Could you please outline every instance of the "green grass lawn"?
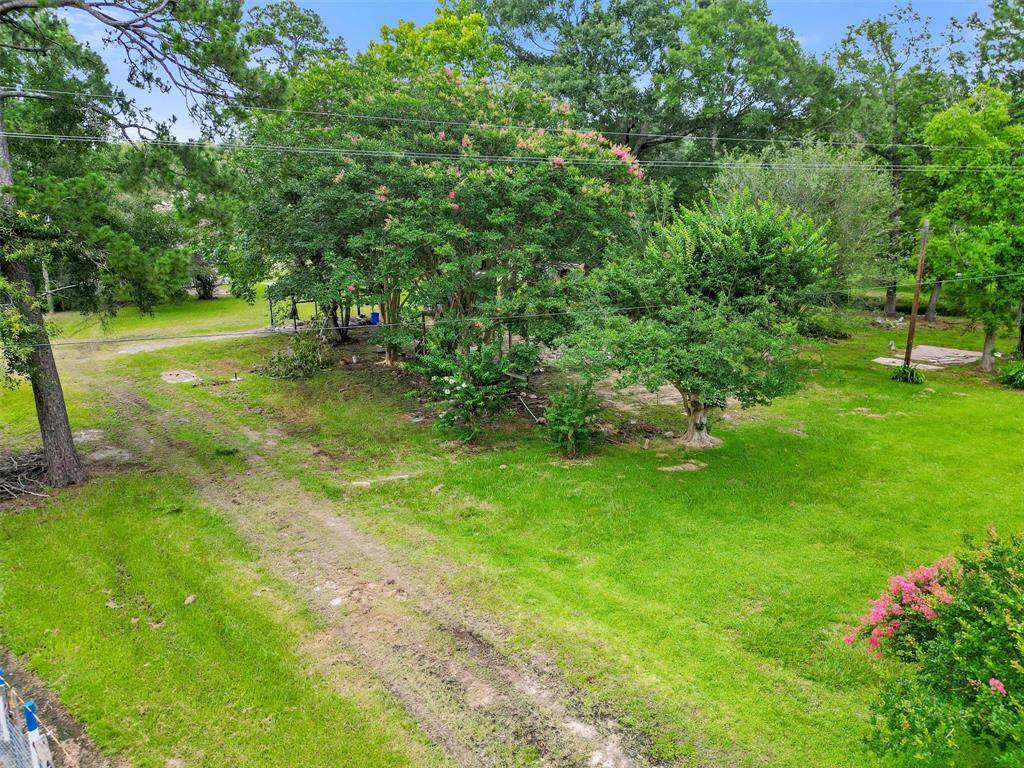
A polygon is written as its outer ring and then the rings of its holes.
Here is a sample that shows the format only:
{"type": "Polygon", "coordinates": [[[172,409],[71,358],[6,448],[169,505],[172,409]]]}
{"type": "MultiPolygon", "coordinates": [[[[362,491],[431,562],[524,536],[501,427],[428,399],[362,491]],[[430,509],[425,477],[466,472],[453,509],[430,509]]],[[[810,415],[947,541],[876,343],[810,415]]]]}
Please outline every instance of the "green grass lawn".
{"type": "Polygon", "coordinates": [[[329,677],[310,669],[299,648],[317,630],[313,619],[285,585],[260,569],[222,517],[201,505],[179,477],[138,474],[127,477],[103,477],[30,511],[0,516],[0,642],[30,661],[30,666],[49,682],[105,751],[129,758],[134,766],[162,768],[173,758],[194,766],[413,766],[445,764],[412,723],[358,668],[334,666],[329,677]]]}
{"type": "MultiPolygon", "coordinates": [[[[514,629],[514,645],[549,652],[595,705],[646,735],[649,756],[684,765],[854,766],[876,764],[860,745],[869,703],[891,669],[839,640],[891,576],[956,549],[962,534],[1024,528],[1024,454],[1018,448],[1024,429],[1024,398],[967,368],[931,373],[923,388],[892,383],[887,369],[869,363],[902,335],[868,328],[864,320],[853,339],[822,348],[807,386],[798,394],[715,425],[724,447],[694,456],[671,444],[603,446],[586,462],[560,462],[536,433],[506,428],[485,435],[480,449],[454,447],[430,427],[403,417],[420,406],[387,373],[363,368],[332,371],[307,382],[282,382],[249,375],[237,386],[176,388],[158,381],[159,370],[185,367],[213,380],[258,361],[281,339],[251,339],[180,347],[114,359],[105,373],[161,410],[204,420],[180,423],[167,434],[209,460],[224,445],[244,456],[253,449],[241,429],[273,425],[285,432],[267,466],[336,501],[358,522],[514,629]],[[408,482],[353,490],[349,480],[400,470],[414,475],[408,482]],[[670,473],[658,470],[694,457],[708,464],[701,471],[670,473]],[[314,445],[343,459],[312,460],[314,445]]],[[[249,579],[239,545],[216,515],[186,502],[186,514],[163,515],[146,498],[175,480],[142,476],[60,496],[39,518],[24,514],[2,523],[37,560],[77,557],[72,537],[51,554],[48,531],[60,524],[83,532],[85,553],[69,590],[85,582],[116,588],[120,548],[105,540],[168,539],[142,531],[190,523],[173,538],[188,563],[207,562],[196,548],[214,546],[235,554],[225,569],[249,579]],[[114,503],[119,483],[128,483],[136,501],[114,503]]],[[[3,642],[28,655],[88,722],[108,723],[93,683],[71,683],[65,654],[47,662],[49,647],[75,637],[83,665],[104,652],[103,642],[122,613],[104,608],[105,592],[78,599],[42,618],[11,619],[7,598],[0,609],[3,642]]],[[[204,624],[181,646],[159,633],[140,649],[158,666],[194,654],[244,693],[251,683],[238,657],[205,647],[219,631],[204,624]]],[[[184,613],[177,594],[211,586],[195,605],[227,605],[205,621],[234,623],[230,601],[206,574],[160,585],[157,595],[169,618],[184,613]]],[[[251,651],[273,655],[308,630],[288,611],[245,619],[272,623],[275,642],[251,651]]],[[[920,327],[918,342],[980,349],[980,333],[962,322],[943,329],[920,327]]],[[[169,736],[148,718],[135,718],[134,738],[179,744],[186,726],[179,723],[169,736]]],[[[115,683],[157,703],[159,681],[147,674],[115,683]]],[[[667,407],[651,407],[640,417],[677,430],[682,417],[667,407]]],[[[25,585],[10,568],[0,571],[0,588],[9,594],[25,585]]],[[[339,705],[311,682],[305,694],[324,707],[339,705]]],[[[110,747],[141,755],[140,746],[111,741],[110,747]]],[[[168,718],[178,724],[185,713],[172,707],[168,718]]],[[[108,427],[118,425],[116,409],[106,415],[108,427]]],[[[295,655],[278,662],[295,672],[295,655]]],[[[263,610],[250,599],[246,611],[263,610]]]]}
{"type": "Polygon", "coordinates": [[[269,322],[268,306],[262,296],[251,304],[242,299],[231,297],[220,297],[205,302],[189,297],[179,301],[157,306],[151,313],[144,313],[131,306],[123,308],[111,318],[104,319],[96,315],[83,315],[77,312],[58,312],[47,317],[58,329],[54,342],[58,344],[66,340],[87,340],[136,336],[155,336],[170,332],[176,335],[229,331],[248,330],[267,326],[269,322]]]}

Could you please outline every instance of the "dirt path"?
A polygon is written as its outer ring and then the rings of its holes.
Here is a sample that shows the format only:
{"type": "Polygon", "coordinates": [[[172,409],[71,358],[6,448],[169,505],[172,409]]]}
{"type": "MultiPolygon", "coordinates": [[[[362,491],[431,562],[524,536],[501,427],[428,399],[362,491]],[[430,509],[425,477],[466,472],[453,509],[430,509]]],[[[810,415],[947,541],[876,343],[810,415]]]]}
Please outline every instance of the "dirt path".
{"type": "Polygon", "coordinates": [[[636,757],[628,738],[611,720],[585,718],[573,692],[550,667],[533,660],[508,657],[499,650],[508,634],[489,619],[462,606],[456,598],[429,585],[374,538],[357,530],[334,503],[310,495],[285,482],[278,485],[272,502],[209,479],[202,496],[230,510],[243,531],[279,572],[308,596],[327,628],[314,651],[323,661],[352,655],[373,672],[459,766],[591,766],[595,768],[633,768],[647,763],[636,757]]]}

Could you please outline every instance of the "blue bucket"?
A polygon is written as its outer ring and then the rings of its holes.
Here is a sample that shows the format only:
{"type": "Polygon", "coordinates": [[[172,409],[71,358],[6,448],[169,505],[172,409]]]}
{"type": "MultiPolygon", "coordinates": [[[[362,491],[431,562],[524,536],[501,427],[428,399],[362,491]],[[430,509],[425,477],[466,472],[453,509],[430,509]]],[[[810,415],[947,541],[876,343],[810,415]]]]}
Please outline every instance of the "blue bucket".
{"type": "Polygon", "coordinates": [[[371,312],[370,320],[372,325],[378,325],[380,322],[380,312],[371,312]]]}

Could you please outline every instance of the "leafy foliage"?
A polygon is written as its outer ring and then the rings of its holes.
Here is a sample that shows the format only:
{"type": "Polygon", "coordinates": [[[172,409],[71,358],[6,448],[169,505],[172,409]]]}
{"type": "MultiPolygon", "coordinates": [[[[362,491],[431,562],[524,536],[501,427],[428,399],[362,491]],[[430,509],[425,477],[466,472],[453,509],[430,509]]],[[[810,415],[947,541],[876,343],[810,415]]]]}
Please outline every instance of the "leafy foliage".
{"type": "Polygon", "coordinates": [[[268,276],[303,290],[299,297],[327,304],[352,300],[381,305],[389,362],[397,359],[399,329],[422,308],[449,324],[465,323],[457,345],[465,352],[482,333],[486,340],[507,327],[528,336],[525,322],[499,320],[529,314],[559,294],[557,275],[560,264],[597,264],[611,245],[631,235],[628,199],[644,174],[629,151],[597,135],[556,130],[567,123],[559,105],[534,92],[461,74],[472,70],[490,44],[481,17],[447,12],[422,29],[401,27],[390,40],[347,62],[320,62],[293,81],[295,108],[382,117],[380,122],[290,114],[262,116],[253,127],[251,140],[313,144],[336,149],[339,154],[295,155],[243,151],[236,160],[244,182],[240,257],[230,266],[237,290],[244,292],[268,276]],[[467,126],[449,130],[428,121],[440,113],[467,126]],[[384,118],[398,114],[424,117],[428,122],[398,122],[384,118]],[[408,64],[401,79],[394,75],[395,60],[408,64]],[[548,125],[550,129],[509,128],[509,124],[548,125]],[[395,157],[395,147],[423,158],[395,157]],[[493,157],[513,157],[517,162],[495,163],[493,157]],[[495,318],[477,328],[477,317],[495,318]]]}
{"type": "Polygon", "coordinates": [[[889,229],[898,202],[886,170],[877,159],[866,156],[862,150],[850,147],[834,148],[822,143],[811,143],[785,149],[769,148],[758,154],[735,153],[729,156],[730,165],[724,165],[710,185],[712,195],[727,200],[747,191],[756,201],[767,200],[788,208],[794,215],[808,218],[821,228],[823,236],[835,246],[831,268],[833,274],[839,281],[836,288],[846,287],[851,280],[889,267],[889,229]]]}
{"type": "Polygon", "coordinates": [[[449,352],[438,351],[425,355],[409,367],[422,373],[429,372],[434,395],[440,409],[438,423],[440,427],[453,429],[465,439],[472,439],[478,434],[485,420],[496,414],[505,406],[511,385],[507,375],[513,368],[513,363],[502,351],[500,343],[479,345],[467,351],[449,352]]]}
{"type": "Polygon", "coordinates": [[[804,314],[797,320],[797,330],[801,335],[811,339],[830,340],[847,339],[851,337],[848,319],[841,314],[834,308],[825,308],[817,311],[812,311],[804,314]]]}
{"type": "Polygon", "coordinates": [[[324,353],[324,344],[317,334],[310,332],[297,332],[292,336],[289,348],[276,351],[272,354],[265,365],[256,370],[274,379],[298,380],[311,378],[333,364],[324,353]]]}
{"type": "Polygon", "coordinates": [[[810,222],[764,202],[753,204],[741,197],[722,204],[715,203],[680,212],[671,223],[657,227],[646,250],[621,249],[588,280],[594,307],[606,307],[606,314],[589,313],[581,321],[581,329],[571,337],[571,360],[590,369],[611,369],[619,372],[618,387],[640,384],[652,390],[669,383],[682,394],[691,421],[687,441],[707,444],[707,409],[724,407],[730,397],[747,406],[766,402],[795,388],[799,369],[793,351],[796,320],[806,312],[815,287],[828,273],[829,248],[810,222]]]}
{"type": "Polygon", "coordinates": [[[894,579],[881,603],[876,603],[871,613],[898,616],[890,641],[900,657],[914,662],[898,679],[886,685],[873,711],[869,745],[891,765],[959,766],[969,754],[988,757],[987,764],[1018,766],[1024,763],[1024,666],[1020,663],[1024,640],[1024,539],[1017,535],[1005,540],[991,532],[985,541],[959,555],[955,571],[952,562],[894,579]],[[906,609],[897,614],[895,608],[901,605],[906,609]]]}
{"type": "Polygon", "coordinates": [[[925,379],[917,366],[904,364],[896,368],[890,377],[892,381],[916,385],[920,385],[924,383],[925,379]]]}
{"type": "Polygon", "coordinates": [[[1013,361],[1006,366],[1002,371],[1000,375],[1000,382],[1006,386],[1011,388],[1024,390],[1024,361],[1013,361]]]}
{"type": "MultiPolygon", "coordinates": [[[[678,142],[678,135],[691,134],[757,138],[813,120],[813,112],[821,103],[812,96],[828,92],[832,77],[829,70],[802,52],[793,32],[772,22],[766,1],[731,0],[709,3],[657,0],[613,0],[600,4],[584,0],[486,0],[482,5],[501,42],[518,64],[517,76],[569,102],[583,115],[590,115],[602,130],[621,132],[635,153],[643,156],[660,145],[678,142]]],[[[677,148],[695,159],[713,156],[714,146],[700,142],[677,148]]]]}
{"type": "Polygon", "coordinates": [[[569,382],[564,391],[552,396],[551,401],[544,414],[546,435],[551,443],[568,458],[575,458],[587,451],[592,444],[596,434],[594,423],[599,411],[599,402],[589,381],[569,382]]]}
{"type": "Polygon", "coordinates": [[[1024,262],[1024,220],[1020,215],[1024,202],[1024,127],[1013,115],[1010,95],[993,87],[980,86],[972,96],[934,117],[926,129],[926,140],[933,146],[934,164],[928,173],[939,191],[931,216],[936,234],[931,251],[945,273],[963,278],[949,283],[948,290],[961,302],[967,315],[982,324],[988,334],[1011,324],[1024,291],[1024,262]]]}

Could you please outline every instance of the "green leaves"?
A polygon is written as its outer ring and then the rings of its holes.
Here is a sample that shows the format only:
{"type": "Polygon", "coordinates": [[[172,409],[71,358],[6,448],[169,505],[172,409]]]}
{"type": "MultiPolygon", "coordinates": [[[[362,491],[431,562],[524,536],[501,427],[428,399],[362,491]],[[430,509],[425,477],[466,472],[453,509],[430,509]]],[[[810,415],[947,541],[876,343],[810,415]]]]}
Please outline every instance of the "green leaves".
{"type": "Polygon", "coordinates": [[[447,322],[468,318],[497,318],[487,326],[526,331],[518,316],[537,312],[564,295],[558,275],[576,265],[596,265],[633,231],[628,206],[644,184],[632,154],[596,134],[563,130],[569,122],[560,105],[543,95],[475,75],[482,50],[493,46],[479,15],[445,12],[424,28],[402,27],[352,62],[319,62],[290,83],[298,113],[262,116],[252,127],[252,143],[285,143],[326,148],[322,156],[240,152],[236,160],[243,183],[244,262],[234,274],[250,282],[272,277],[318,301],[341,301],[352,284],[361,302],[384,305],[388,323],[403,323],[408,307],[423,308],[447,322]]]}
{"type": "Polygon", "coordinates": [[[642,385],[652,390],[670,384],[684,396],[691,419],[703,420],[706,408],[723,407],[731,397],[745,406],[767,402],[796,388],[801,371],[793,349],[798,339],[795,328],[827,274],[829,248],[810,222],[764,202],[753,204],[743,196],[724,203],[713,202],[681,213],[669,224],[656,227],[646,250],[620,249],[587,280],[590,301],[598,310],[583,317],[579,330],[571,336],[567,364],[585,368],[592,377],[610,369],[619,373],[618,386],[642,385]]]}
{"type": "Polygon", "coordinates": [[[1024,125],[1011,118],[1011,100],[1007,93],[990,86],[980,86],[972,96],[934,117],[924,132],[933,152],[935,166],[928,171],[938,189],[938,195],[930,216],[934,234],[929,251],[941,274],[959,278],[949,283],[950,291],[961,300],[968,315],[983,323],[989,332],[1012,322],[1016,307],[1024,294],[1024,277],[1012,275],[1024,271],[1024,153],[1024,125]]]}

